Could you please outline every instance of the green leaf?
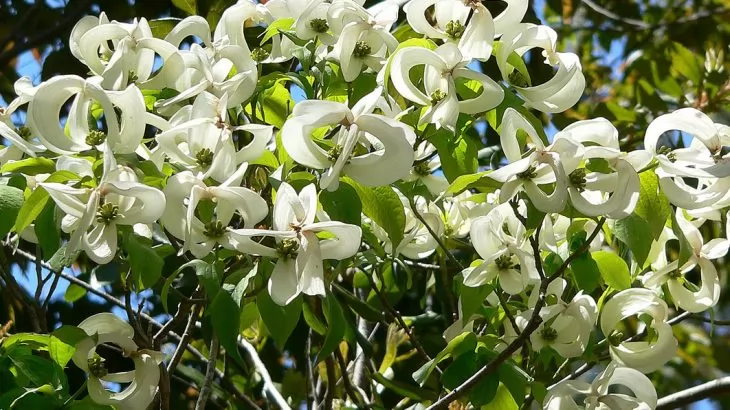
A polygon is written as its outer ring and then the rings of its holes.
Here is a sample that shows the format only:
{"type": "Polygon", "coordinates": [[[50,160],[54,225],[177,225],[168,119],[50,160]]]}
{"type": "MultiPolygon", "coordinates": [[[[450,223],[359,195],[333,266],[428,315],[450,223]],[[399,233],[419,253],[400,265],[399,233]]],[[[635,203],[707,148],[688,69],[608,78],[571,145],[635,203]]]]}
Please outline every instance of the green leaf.
{"type": "Polygon", "coordinates": [[[64,300],[68,302],[72,303],[84,297],[87,292],[84,288],[76,284],[72,284],[68,286],[64,295],[64,300]]]}
{"type": "Polygon", "coordinates": [[[227,353],[242,366],[246,366],[245,365],[238,349],[238,341],[240,318],[240,308],[227,291],[219,291],[207,309],[206,314],[210,319],[213,330],[218,338],[221,345],[225,348],[227,353]]]}
{"type": "Polygon", "coordinates": [[[438,398],[437,394],[431,390],[421,388],[396,380],[386,379],[381,373],[375,372],[373,375],[374,380],[381,384],[388,389],[389,389],[404,397],[420,401],[427,401],[425,400],[433,401],[438,398]]]}
{"type": "Polygon", "coordinates": [[[461,175],[455,178],[445,193],[455,195],[471,188],[479,188],[483,190],[493,191],[501,187],[501,183],[495,181],[488,176],[491,171],[480,172],[471,174],[461,175]]]}
{"type": "Polygon", "coordinates": [[[172,0],[173,5],[179,9],[185,12],[189,15],[197,15],[197,0],[172,0]]]}
{"type": "Polygon", "coordinates": [[[61,381],[55,363],[51,361],[35,355],[29,354],[21,355],[9,355],[8,357],[17,370],[25,376],[36,386],[42,386],[49,383],[57,387],[61,387],[61,381]]]}
{"type": "MultiPolygon", "coordinates": [[[[24,202],[18,213],[13,230],[16,232],[22,232],[28,226],[33,223],[43,210],[50,197],[48,193],[42,187],[38,187],[33,192],[24,202]]],[[[78,175],[69,171],[62,170],[55,172],[48,177],[44,182],[54,182],[63,183],[75,179],[79,179],[78,175]]]]}
{"type": "Polygon", "coordinates": [[[152,247],[152,242],[146,238],[141,237],[134,234],[128,234],[124,241],[124,246],[127,253],[127,260],[129,263],[132,276],[132,280],[138,291],[153,287],[159,279],[161,275],[164,261],[152,247]]]}
{"type": "Polygon", "coordinates": [[[279,348],[283,349],[284,345],[298,323],[302,308],[302,297],[299,296],[286,306],[280,306],[273,301],[267,291],[262,291],[256,296],[258,309],[264,324],[274,339],[279,348]]]}
{"type": "Polygon", "coordinates": [[[360,198],[362,206],[363,213],[386,231],[392,243],[393,251],[400,244],[404,237],[405,223],[405,214],[403,204],[398,196],[390,186],[372,187],[366,187],[345,176],[344,178],[345,182],[354,188],[360,198]]]}
{"type": "Polygon", "coordinates": [[[262,45],[276,35],[280,34],[281,31],[290,31],[295,21],[294,17],[289,17],[285,18],[280,18],[276,20],[268,26],[259,44],[262,45]]]}
{"type": "Polygon", "coordinates": [[[374,308],[367,303],[341,287],[339,284],[333,283],[332,285],[335,296],[339,298],[341,302],[342,302],[355,312],[356,314],[365,319],[372,322],[379,322],[385,320],[385,316],[383,312],[374,308]]]}
{"type": "MultiPolygon", "coordinates": [[[[522,405],[524,401],[527,390],[528,382],[531,378],[527,373],[512,361],[508,361],[499,366],[498,371],[499,378],[498,376],[497,382],[501,381],[510,392],[518,405],[522,405]]],[[[495,383],[495,394],[496,392],[498,383],[495,383]]],[[[492,396],[493,399],[494,394],[492,396]]]]}
{"type": "Polygon", "coordinates": [[[669,201],[660,189],[657,175],[653,172],[644,172],[639,175],[641,183],[640,194],[634,213],[647,221],[650,230],[654,240],[657,240],[671,215],[672,210],[669,201]]]}
{"type": "Polygon", "coordinates": [[[435,357],[426,363],[412,374],[413,379],[422,386],[423,386],[431,373],[442,360],[451,357],[457,357],[467,352],[474,351],[477,343],[477,338],[475,334],[470,332],[465,332],[451,340],[443,350],[435,357]]]}
{"type": "Polygon", "coordinates": [[[361,225],[361,220],[362,206],[357,191],[349,184],[342,181],[336,191],[330,191],[324,190],[320,192],[319,197],[320,202],[325,212],[334,220],[359,226],[361,225]]]}
{"type": "Polygon", "coordinates": [[[12,229],[18,216],[19,212],[23,205],[24,201],[24,195],[22,190],[11,186],[4,185],[0,185],[0,237],[5,237],[12,229]]]}
{"type": "Polygon", "coordinates": [[[344,317],[344,314],[338,300],[330,294],[323,299],[322,307],[327,323],[327,330],[323,344],[315,359],[315,364],[324,359],[337,349],[344,337],[347,324],[344,317]]]}
{"type": "Polygon", "coordinates": [[[481,410],[518,410],[518,406],[515,400],[510,392],[503,383],[499,383],[499,385],[492,401],[481,406],[481,410]]]}
{"type": "Polygon", "coordinates": [[[56,219],[56,204],[49,201],[36,219],[34,227],[34,231],[41,247],[44,261],[48,259],[57,252],[61,245],[61,240],[59,226],[56,219]]]}
{"type": "Polygon", "coordinates": [[[476,172],[478,165],[476,144],[464,134],[455,137],[452,133],[444,129],[431,135],[428,139],[436,148],[440,158],[443,171],[447,179],[451,182],[455,181],[459,176],[476,172]]]}
{"type": "Polygon", "coordinates": [[[52,270],[56,272],[60,271],[66,267],[70,267],[76,260],[78,256],[81,252],[81,248],[73,251],[68,250],[68,243],[66,243],[58,249],[50,259],[48,262],[52,270]]]}
{"type": "Polygon", "coordinates": [[[18,333],[5,337],[2,346],[6,353],[10,352],[10,348],[13,346],[26,346],[34,350],[46,350],[50,340],[50,336],[46,334],[28,333],[18,333]]]}
{"type": "Polygon", "coordinates": [[[55,170],[55,162],[49,158],[41,157],[37,157],[35,158],[29,158],[18,161],[15,161],[6,163],[0,167],[0,172],[5,173],[11,173],[16,172],[32,176],[43,173],[53,173],[55,170]]]}
{"type": "Polygon", "coordinates": [[[691,51],[678,42],[673,42],[672,46],[669,48],[671,56],[672,68],[674,70],[695,84],[699,84],[702,78],[703,70],[702,58],[691,51]]]}
{"type": "Polygon", "coordinates": [[[601,275],[596,262],[592,258],[589,254],[585,253],[571,261],[570,265],[577,287],[585,292],[589,294],[600,285],[600,279],[601,275]]]}
{"type": "Polygon", "coordinates": [[[453,390],[474,374],[480,368],[476,352],[472,351],[463,354],[454,360],[443,372],[441,376],[441,381],[444,387],[450,390],[453,390]]]}
{"type": "Polygon", "coordinates": [[[216,279],[217,275],[216,276],[215,266],[204,261],[196,259],[188,262],[184,264],[177,269],[168,277],[166,279],[161,290],[160,296],[163,309],[169,313],[167,300],[170,288],[175,279],[187,268],[193,268],[206,291],[206,293],[210,299],[214,298],[216,293],[220,287],[219,283],[216,279]]]}
{"type": "MultiPolygon", "coordinates": [[[[262,91],[258,95],[256,109],[256,117],[278,128],[282,128],[290,110],[293,106],[293,101],[289,92],[285,86],[278,82],[273,85],[273,86],[262,91]]],[[[248,115],[252,113],[250,104],[246,104],[245,110],[248,115]]]]}
{"type": "Polygon", "coordinates": [[[152,32],[153,36],[160,39],[164,39],[181,20],[182,19],[170,17],[156,19],[149,20],[149,25],[152,32]]]}
{"type": "Polygon", "coordinates": [[[497,373],[491,373],[486,376],[476,384],[469,394],[468,397],[473,406],[478,407],[482,406],[491,402],[494,400],[500,386],[504,386],[500,382],[500,375],[497,373]]]}
{"type": "Polygon", "coordinates": [[[613,252],[609,251],[596,251],[591,254],[591,256],[596,263],[605,283],[615,289],[620,290],[631,288],[631,274],[626,262],[613,252]]]}
{"type": "Polygon", "coordinates": [[[320,335],[324,336],[327,332],[327,327],[325,323],[318,317],[317,312],[315,312],[310,304],[305,300],[302,305],[303,308],[302,311],[305,321],[310,328],[320,335]]]}
{"type": "Polygon", "coordinates": [[[634,213],[627,217],[616,221],[613,228],[613,235],[630,248],[634,258],[642,268],[645,263],[649,253],[653,239],[651,234],[649,225],[646,220],[634,213]]]}
{"type": "Polygon", "coordinates": [[[49,344],[49,353],[52,359],[63,368],[70,361],[76,350],[76,344],[88,337],[86,333],[79,328],[74,326],[65,325],[51,332],[49,344]]]}

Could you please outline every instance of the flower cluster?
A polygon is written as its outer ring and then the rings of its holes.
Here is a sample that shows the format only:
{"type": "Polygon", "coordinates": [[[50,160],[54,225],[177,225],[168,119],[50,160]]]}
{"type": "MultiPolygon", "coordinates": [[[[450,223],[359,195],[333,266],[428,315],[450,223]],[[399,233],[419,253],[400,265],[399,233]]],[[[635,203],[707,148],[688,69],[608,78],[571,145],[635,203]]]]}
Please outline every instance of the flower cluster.
{"type": "MultiPolygon", "coordinates": [[[[73,55],[89,69],[89,76],[61,75],[35,86],[25,77],[15,84],[17,98],[0,111],[0,135],[10,143],[0,153],[3,171],[26,175],[25,198],[45,192],[61,212],[60,229],[69,235],[64,256],[83,254],[98,265],[129,257],[124,245],[131,234],[176,247],[179,255],[202,260],[246,256],[264,272],[268,292],[276,304],[287,305],[302,295],[327,297],[332,282],[346,282],[354,272],[369,274],[385,261],[436,259],[446,268],[457,253],[468,263],[453,278],[466,288],[485,290],[486,303],[503,311],[497,337],[485,347],[503,351],[538,320],[528,340],[534,354],[548,349],[564,359],[580,357],[592,341],[602,337],[612,360],[592,384],[574,380],[557,383],[544,398],[544,409],[574,409],[579,395],[585,408],[655,408],[657,395],[644,373],[656,371],[675,357],[677,342],[667,321],[675,308],[697,313],[714,307],[720,295],[719,275],[712,261],[728,253],[728,239],[703,240],[702,228],[723,220],[730,201],[730,129],[690,107],[654,118],[646,131],[643,150],[623,152],[619,132],[606,118],[577,121],[547,140],[533,112],[562,113],[580,99],[586,86],[577,55],[556,50],[557,34],[547,26],[522,23],[528,0],[510,0],[496,17],[480,0],[412,0],[403,7],[389,0],[366,10],[358,0],[270,0],[265,5],[242,0],[225,10],[215,28],[200,16],[188,17],[157,38],[145,18],[122,24],[102,15],[80,19],[69,40],[73,55]],[[646,254],[632,248],[629,265],[615,253],[631,220],[662,217],[640,213],[643,201],[653,201],[664,217],[652,231],[646,254]],[[488,149],[473,130],[481,117],[499,134],[502,159],[490,170],[478,169],[477,151],[488,149]],[[534,85],[521,57],[537,47],[554,73],[547,81],[534,85]],[[599,257],[616,258],[628,273],[619,279],[599,278],[590,286],[583,280],[601,267],[599,257]],[[694,137],[687,148],[670,148],[666,142],[671,130],[694,137]],[[502,78],[491,78],[474,63],[494,61],[502,78]],[[401,10],[406,16],[407,35],[395,27],[401,10]],[[612,385],[624,385],[633,395],[612,393],[612,385]],[[306,95],[303,101],[291,101],[294,88],[306,95]],[[12,114],[26,111],[25,125],[12,114]],[[670,252],[667,244],[679,243],[680,252],[670,252]]],[[[114,330],[90,320],[80,326],[89,336],[73,360],[88,373],[92,400],[122,408],[142,408],[152,400],[159,373],[155,356],[137,349],[126,326],[114,330]],[[120,394],[98,393],[101,380],[111,380],[94,356],[95,344],[113,341],[131,356],[142,378],[125,373],[132,386],[120,394]]],[[[445,334],[450,341],[463,332],[470,332],[487,317],[475,308],[466,313],[464,295],[460,295],[459,316],[445,334]]],[[[18,236],[35,242],[32,218],[19,226],[18,236]]]]}

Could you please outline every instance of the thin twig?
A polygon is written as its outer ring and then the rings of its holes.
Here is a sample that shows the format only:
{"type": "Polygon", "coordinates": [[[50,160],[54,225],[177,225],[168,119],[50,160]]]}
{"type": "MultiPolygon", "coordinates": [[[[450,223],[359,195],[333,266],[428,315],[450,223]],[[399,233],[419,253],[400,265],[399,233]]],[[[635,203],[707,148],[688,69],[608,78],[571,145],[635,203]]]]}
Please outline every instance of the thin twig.
{"type": "Polygon", "coordinates": [[[215,374],[217,358],[220,346],[219,342],[216,336],[213,336],[210,345],[210,350],[208,362],[205,377],[201,387],[197,402],[196,403],[195,410],[205,410],[207,402],[212,392],[212,385],[215,374]]]}
{"type": "Polygon", "coordinates": [[[332,409],[335,394],[336,386],[336,381],[335,374],[334,363],[331,356],[328,356],[325,360],[325,364],[327,379],[327,385],[323,407],[326,409],[332,409]]]}
{"type": "Polygon", "coordinates": [[[267,396],[278,406],[283,410],[291,409],[288,403],[277,389],[272,380],[265,365],[261,360],[254,346],[243,337],[239,335],[238,340],[238,345],[246,351],[251,360],[264,383],[263,389],[267,396]]]}
{"type": "Polygon", "coordinates": [[[339,349],[335,349],[334,354],[340,368],[341,375],[344,387],[347,394],[349,396],[353,403],[355,403],[357,408],[365,408],[370,407],[364,403],[364,401],[359,393],[353,385],[348,374],[347,370],[347,366],[343,356],[339,349]]]}
{"type": "Polygon", "coordinates": [[[699,401],[706,398],[730,393],[730,376],[715,380],[687,389],[678,392],[662,398],[658,401],[656,410],[668,410],[682,407],[691,403],[699,401]]]}

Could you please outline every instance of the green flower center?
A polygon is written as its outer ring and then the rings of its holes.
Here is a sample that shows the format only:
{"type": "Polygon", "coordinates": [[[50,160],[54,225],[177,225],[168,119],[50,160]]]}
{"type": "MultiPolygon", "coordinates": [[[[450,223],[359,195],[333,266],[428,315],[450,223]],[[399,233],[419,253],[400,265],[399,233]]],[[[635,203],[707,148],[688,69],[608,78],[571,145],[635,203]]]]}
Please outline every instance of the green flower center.
{"type": "Polygon", "coordinates": [[[540,334],[541,338],[548,343],[553,342],[557,339],[558,334],[556,330],[554,328],[550,327],[545,327],[541,330],[540,334]]]}
{"type": "Polygon", "coordinates": [[[335,162],[343,152],[343,147],[337,144],[335,144],[327,151],[327,155],[329,160],[333,162],[335,162]]]}
{"type": "Polygon", "coordinates": [[[436,90],[430,96],[432,105],[435,105],[446,98],[447,94],[444,91],[440,90],[436,90]]]}
{"type": "Polygon", "coordinates": [[[372,51],[371,47],[367,42],[363,41],[358,41],[355,45],[353,52],[353,56],[357,58],[362,58],[366,57],[370,55],[372,51]]]}
{"type": "Polygon", "coordinates": [[[29,128],[25,126],[20,126],[22,127],[16,128],[16,132],[22,139],[27,141],[32,137],[32,133],[30,129],[29,128]]]}
{"type": "Polygon", "coordinates": [[[447,23],[445,32],[452,40],[456,40],[460,39],[463,35],[465,30],[465,26],[461,22],[457,20],[452,20],[447,23]]]}
{"type": "Polygon", "coordinates": [[[222,222],[218,220],[213,221],[209,222],[204,225],[204,235],[210,238],[214,239],[222,237],[225,233],[227,227],[222,224],[222,222]]]}
{"type": "Polygon", "coordinates": [[[260,63],[261,62],[268,58],[270,54],[270,52],[263,48],[258,47],[260,48],[256,48],[251,51],[251,56],[253,60],[260,63]]]}
{"type": "Polygon", "coordinates": [[[284,259],[293,259],[297,257],[299,248],[299,243],[296,239],[292,238],[288,238],[280,242],[277,246],[277,251],[280,257],[284,259]]]}
{"type": "Polygon", "coordinates": [[[92,130],[87,136],[85,140],[86,144],[95,147],[105,142],[107,136],[103,131],[97,130],[92,130]]]}
{"type": "Polygon", "coordinates": [[[136,82],[140,79],[134,70],[130,70],[128,74],[128,84],[131,84],[136,82]]]}
{"type": "Polygon", "coordinates": [[[309,25],[310,28],[314,31],[318,33],[325,33],[329,30],[329,26],[326,19],[315,18],[315,19],[310,20],[309,25]]]}
{"type": "Polygon", "coordinates": [[[574,187],[581,191],[585,189],[586,181],[586,170],[583,168],[579,168],[570,173],[569,178],[570,184],[574,187]]]}
{"type": "Polygon", "coordinates": [[[105,377],[108,373],[105,364],[105,359],[100,356],[96,355],[88,360],[87,363],[90,372],[94,377],[99,378],[105,377]]]}
{"type": "Polygon", "coordinates": [[[205,169],[211,166],[213,159],[214,155],[212,151],[207,148],[199,150],[195,157],[197,163],[201,168],[205,169]]]}
{"type": "Polygon", "coordinates": [[[522,172],[517,174],[517,176],[521,179],[526,180],[530,180],[536,177],[537,176],[536,172],[536,168],[534,165],[530,165],[526,170],[522,172]]]}
{"type": "Polygon", "coordinates": [[[511,254],[506,254],[498,257],[495,261],[496,266],[501,270],[506,270],[514,268],[516,265],[513,263],[511,254]]]}
{"type": "Polygon", "coordinates": [[[617,346],[621,344],[624,340],[625,339],[625,335],[622,331],[615,330],[611,332],[611,334],[607,337],[609,343],[613,346],[617,346]]]}
{"type": "Polygon", "coordinates": [[[100,205],[98,209],[96,214],[96,218],[97,222],[108,225],[119,216],[119,207],[111,203],[105,203],[100,205]]]}
{"type": "Polygon", "coordinates": [[[426,176],[431,175],[431,171],[427,163],[425,162],[420,162],[414,165],[413,169],[415,174],[421,176],[426,176]]]}
{"type": "Polygon", "coordinates": [[[509,74],[508,79],[509,83],[515,86],[520,87],[529,87],[530,84],[527,78],[519,71],[515,69],[509,74]]]}

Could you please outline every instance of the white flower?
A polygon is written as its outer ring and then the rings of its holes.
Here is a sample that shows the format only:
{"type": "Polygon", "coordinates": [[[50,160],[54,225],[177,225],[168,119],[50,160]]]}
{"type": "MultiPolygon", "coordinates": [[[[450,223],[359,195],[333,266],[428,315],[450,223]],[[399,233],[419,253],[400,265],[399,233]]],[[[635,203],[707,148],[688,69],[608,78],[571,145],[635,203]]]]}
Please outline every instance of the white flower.
{"type": "Polygon", "coordinates": [[[572,53],[560,53],[555,50],[557,35],[553,29],[547,26],[540,26],[529,23],[520,23],[506,29],[501,39],[501,45],[495,57],[503,78],[514,87],[531,107],[546,113],[558,113],[566,110],[578,102],[585,88],[585,80],[578,56],[572,53]],[[523,78],[516,82],[515,76],[520,76],[516,69],[508,62],[509,56],[514,52],[521,56],[534,47],[543,48],[546,64],[557,66],[557,70],[551,79],[541,85],[531,86],[523,78]]]}
{"type": "Polygon", "coordinates": [[[134,84],[121,91],[104,91],[98,83],[99,77],[93,77],[87,80],[74,75],[60,75],[42,83],[35,93],[43,98],[32,98],[28,107],[27,125],[48,149],[59,154],[73,154],[94,148],[103,151],[107,145],[114,154],[125,154],[135,152],[142,141],[145,127],[151,114],[146,113],[145,103],[142,93],[134,84]],[[91,118],[90,109],[93,103],[99,104],[106,126],[106,132],[95,130],[88,124],[95,124],[98,120],[91,118]],[[60,118],[64,106],[70,98],[74,98],[64,128],[60,118]]]}
{"type": "Polygon", "coordinates": [[[186,171],[177,174],[169,178],[164,191],[168,204],[160,220],[166,230],[179,239],[186,241],[180,252],[188,250],[199,259],[211,252],[217,244],[229,249],[235,249],[238,243],[229,226],[235,222],[238,228],[252,228],[268,214],[268,206],[265,200],[248,188],[239,186],[247,167],[245,163],[225,181],[218,186],[207,186],[201,179],[186,171]]]}
{"type": "Polygon", "coordinates": [[[703,113],[693,108],[684,108],[658,117],[651,122],[646,131],[644,142],[645,148],[660,162],[655,174],[659,177],[660,187],[671,203],[684,209],[693,210],[713,205],[725,196],[730,188],[730,157],[722,151],[723,146],[730,145],[730,135],[719,130],[728,128],[715,123],[703,113]],[[664,133],[677,130],[694,136],[691,145],[687,148],[673,150],[657,146],[660,138],[664,133]],[[695,185],[687,182],[682,178],[695,178],[699,181],[695,185]]]}
{"type": "Polygon", "coordinates": [[[485,62],[492,56],[492,43],[495,36],[495,24],[488,9],[481,2],[475,2],[467,6],[463,0],[411,0],[404,8],[409,23],[413,30],[434,39],[442,39],[456,44],[463,55],[468,59],[475,58],[485,62]],[[426,17],[426,10],[433,6],[433,14],[431,18],[436,22],[434,27],[426,17]]]}
{"type": "Polygon", "coordinates": [[[567,193],[568,175],[578,166],[582,153],[581,145],[569,138],[556,139],[551,145],[545,146],[532,125],[520,114],[509,107],[504,113],[500,133],[500,139],[501,145],[509,164],[488,174],[490,178],[503,183],[500,193],[500,202],[506,202],[515,196],[520,190],[524,190],[537,209],[544,212],[561,212],[565,207],[568,197],[567,193]],[[532,144],[529,150],[523,158],[518,139],[517,134],[520,129],[527,133],[532,144]],[[555,184],[551,194],[546,193],[540,186],[555,184]]]}
{"type": "Polygon", "coordinates": [[[609,351],[612,359],[622,365],[633,368],[643,373],[648,373],[658,370],[674,357],[678,344],[672,332],[671,325],[667,324],[668,308],[666,303],[650,290],[642,288],[632,288],[620,292],[607,301],[601,311],[600,324],[601,330],[610,343],[609,351]],[[637,332],[646,333],[637,340],[627,341],[629,336],[624,329],[618,327],[623,320],[635,316],[640,320],[637,332]]]}
{"type": "Polygon", "coordinates": [[[339,62],[344,80],[348,82],[354,81],[365,66],[376,72],[380,71],[388,55],[396,49],[398,42],[392,34],[372,21],[365,20],[348,23],[344,26],[334,47],[329,55],[339,62]]]}
{"type": "MultiPolygon", "coordinates": [[[[645,286],[656,290],[666,283],[676,306],[693,313],[702,312],[716,305],[719,300],[721,288],[717,271],[711,260],[722,257],[727,254],[730,241],[724,238],[715,238],[705,244],[700,231],[689,221],[684,216],[681,208],[677,208],[676,215],[678,227],[684,235],[692,249],[692,254],[682,267],[678,267],[678,259],[667,264],[665,252],[661,252],[657,257],[662,258],[652,264],[653,271],[648,272],[642,279],[645,286]],[[701,285],[697,286],[689,282],[683,275],[691,271],[699,266],[701,285]]],[[[670,238],[666,236],[664,240],[656,242],[663,248],[663,244],[670,238]]]]}
{"type": "Polygon", "coordinates": [[[421,118],[418,124],[434,123],[437,128],[444,127],[451,131],[455,128],[459,113],[472,114],[488,111],[500,104],[504,97],[504,91],[496,82],[486,75],[467,68],[468,60],[463,57],[457,46],[451,43],[446,43],[434,51],[420,47],[405,47],[394,54],[392,58],[390,76],[394,86],[404,98],[428,108],[421,118]],[[470,99],[459,100],[455,81],[458,77],[478,82],[482,88],[481,93],[475,97],[470,99]],[[412,68],[420,65],[424,66],[424,93],[412,82],[409,74],[412,68]]]}
{"type": "Polygon", "coordinates": [[[477,253],[482,257],[483,261],[479,264],[464,270],[464,285],[473,287],[482,285],[498,278],[500,287],[509,294],[517,294],[521,292],[529,285],[537,282],[539,278],[535,265],[535,258],[524,226],[515,215],[509,204],[502,204],[491,210],[486,216],[478,217],[472,221],[470,230],[472,243],[477,253]]]}
{"type": "Polygon", "coordinates": [[[37,153],[45,151],[45,147],[41,144],[33,141],[33,136],[31,130],[23,127],[16,129],[11,117],[17,109],[31,101],[35,93],[36,89],[28,77],[22,77],[15,82],[14,87],[15,93],[17,97],[11,101],[7,107],[0,107],[0,137],[7,139],[12,144],[0,151],[0,163],[4,163],[10,160],[18,160],[25,154],[31,157],[35,157],[37,153]]]}
{"type": "Polygon", "coordinates": [[[72,359],[76,366],[88,373],[87,388],[91,399],[96,403],[102,405],[110,405],[119,410],[129,410],[144,409],[151,403],[155,396],[160,376],[159,365],[162,361],[162,356],[158,351],[140,350],[133,340],[134,332],[133,328],[117,316],[111,313],[101,313],[90,317],[81,322],[78,326],[89,336],[78,343],[72,359]],[[104,364],[104,359],[95,353],[97,346],[106,343],[113,344],[121,348],[123,356],[132,358],[134,365],[134,370],[109,374],[104,364]],[[123,390],[117,393],[107,390],[101,382],[129,383],[123,390]]]}
{"type": "Polygon", "coordinates": [[[574,410],[582,408],[589,410],[652,410],[656,408],[657,402],[657,394],[652,382],[645,375],[638,371],[627,367],[622,367],[615,362],[611,362],[601,374],[597,376],[591,384],[578,380],[569,380],[558,383],[549,390],[544,400],[543,410],[574,410]],[[634,396],[619,393],[609,392],[612,386],[619,386],[630,391],[634,396]],[[576,397],[584,397],[583,402],[576,402],[576,397]]]}
{"type": "Polygon", "coordinates": [[[286,182],[282,182],[277,191],[273,214],[273,230],[239,229],[231,231],[238,241],[237,250],[246,253],[278,258],[268,283],[268,290],[273,300],[279,305],[287,305],[301,293],[309,295],[325,295],[323,259],[341,260],[353,256],[360,247],[362,232],[360,227],[335,221],[314,222],[317,211],[317,195],[315,186],[311,184],[303,188],[299,194],[286,182]],[[253,241],[252,237],[266,236],[275,237],[277,247],[271,248],[253,241]],[[323,234],[322,239],[317,234],[323,234]]]}
{"type": "Polygon", "coordinates": [[[292,115],[285,123],[282,130],[282,142],[288,154],[297,162],[308,167],[318,169],[326,169],[320,181],[321,189],[336,190],[339,185],[340,174],[346,174],[364,185],[377,186],[387,185],[407,175],[413,162],[413,151],[409,141],[415,140],[414,132],[411,128],[400,122],[382,115],[370,114],[379,95],[379,88],[374,93],[362,98],[351,110],[344,104],[328,101],[308,100],[296,104],[292,115]],[[313,133],[317,128],[334,126],[332,139],[333,145],[328,151],[322,148],[315,142],[313,133]],[[355,155],[355,150],[359,145],[367,150],[365,154],[355,155]]]}
{"type": "Polygon", "coordinates": [[[49,194],[61,210],[67,214],[62,221],[62,229],[66,232],[72,232],[67,249],[69,254],[81,249],[94,261],[99,264],[106,264],[112,261],[117,251],[117,225],[152,224],[162,215],[165,208],[165,197],[161,191],[138,182],[134,171],[127,167],[117,165],[111,152],[107,151],[104,156],[104,174],[97,188],[76,188],[58,183],[39,183],[49,194]]]}

